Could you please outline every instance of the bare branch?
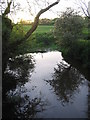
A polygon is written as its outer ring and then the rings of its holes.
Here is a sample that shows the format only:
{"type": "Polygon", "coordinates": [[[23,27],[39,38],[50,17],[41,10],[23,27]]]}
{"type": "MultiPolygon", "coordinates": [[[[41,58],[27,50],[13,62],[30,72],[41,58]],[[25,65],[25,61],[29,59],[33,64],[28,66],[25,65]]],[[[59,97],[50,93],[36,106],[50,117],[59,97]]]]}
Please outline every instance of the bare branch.
{"type": "Polygon", "coordinates": [[[6,16],[9,12],[10,14],[10,7],[12,3],[12,0],[10,0],[10,2],[7,1],[7,3],[8,5],[3,14],[3,16],[6,16]]]}
{"type": "MultiPolygon", "coordinates": [[[[26,33],[25,38],[26,39],[34,32],[38,25],[40,15],[47,11],[48,10],[52,7],[59,3],[60,2],[56,2],[50,5],[44,9],[41,9],[36,16],[33,24],[31,29],[26,33]]],[[[59,1],[60,1],[61,0],[59,0],[59,1]]]]}
{"type": "Polygon", "coordinates": [[[31,28],[26,34],[23,39],[20,40],[15,42],[12,46],[14,46],[12,48],[16,46],[16,45],[20,45],[21,43],[29,38],[36,29],[38,25],[39,21],[39,19],[40,15],[47,11],[54,6],[58,4],[60,0],[57,1],[51,4],[47,7],[45,9],[41,9],[36,16],[34,20],[34,22],[31,28]]]}
{"type": "Polygon", "coordinates": [[[34,16],[33,15],[33,13],[31,13],[31,7],[28,0],[26,0],[29,7],[29,10],[28,8],[30,15],[34,16]]]}
{"type": "Polygon", "coordinates": [[[90,14],[88,10],[88,7],[85,0],[76,0],[76,3],[82,11],[85,16],[89,18],[90,16],[90,14]]]}

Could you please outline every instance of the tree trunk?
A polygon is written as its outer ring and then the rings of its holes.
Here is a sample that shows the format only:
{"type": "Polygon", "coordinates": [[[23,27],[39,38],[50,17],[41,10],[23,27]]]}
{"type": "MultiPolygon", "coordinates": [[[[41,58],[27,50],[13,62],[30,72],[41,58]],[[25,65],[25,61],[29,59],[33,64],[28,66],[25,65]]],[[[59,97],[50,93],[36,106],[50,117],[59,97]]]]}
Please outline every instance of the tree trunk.
{"type": "Polygon", "coordinates": [[[57,0],[57,1],[53,3],[44,9],[41,9],[36,16],[34,20],[34,22],[32,26],[29,31],[25,34],[24,38],[18,41],[18,40],[14,43],[10,45],[10,46],[14,48],[14,47],[17,48],[15,47],[19,45],[29,38],[36,29],[38,25],[39,21],[39,17],[42,16],[40,15],[47,11],[54,6],[58,4],[60,0],[57,0]]]}
{"type": "MultiPolygon", "coordinates": [[[[3,61],[6,61],[4,62],[6,63],[3,62],[3,66],[4,70],[3,71],[5,70],[6,64],[9,57],[12,57],[13,53],[15,53],[15,52],[17,49],[17,47],[30,37],[34,31],[35,31],[37,27],[39,22],[39,18],[41,14],[42,14],[48,10],[52,7],[58,4],[60,0],[57,0],[57,1],[53,3],[44,9],[41,9],[36,16],[34,20],[34,22],[32,26],[28,32],[27,32],[23,38],[24,39],[18,40],[17,39],[14,43],[8,44],[8,40],[6,43],[6,47],[5,48],[8,48],[8,50],[5,49],[5,50],[3,48],[3,52],[4,53],[6,54],[3,54],[3,61]]],[[[13,0],[9,0],[11,1],[8,3],[7,9],[6,7],[5,11],[2,16],[5,18],[5,17],[9,12],[10,14],[10,8],[12,1],[13,0]]],[[[3,43],[3,47],[4,48],[4,44],[3,43]]],[[[5,31],[6,33],[8,32],[6,31],[5,31]]],[[[6,36],[5,34],[4,36],[6,36]]]]}

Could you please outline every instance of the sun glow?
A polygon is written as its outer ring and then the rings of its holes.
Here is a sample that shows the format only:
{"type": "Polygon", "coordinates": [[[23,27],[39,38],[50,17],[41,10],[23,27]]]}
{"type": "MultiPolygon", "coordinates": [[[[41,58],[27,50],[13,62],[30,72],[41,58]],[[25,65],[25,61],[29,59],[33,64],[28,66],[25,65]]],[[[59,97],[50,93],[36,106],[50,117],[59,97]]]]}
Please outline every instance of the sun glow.
{"type": "MultiPolygon", "coordinates": [[[[30,21],[33,22],[34,18],[35,17],[31,16],[24,12],[20,12],[16,15],[13,15],[12,19],[14,23],[20,22],[22,20],[26,21],[30,21]],[[13,20],[13,18],[14,18],[14,19],[13,20]]],[[[11,17],[11,16],[10,15],[10,17],[11,17]]]]}
{"type": "MultiPolygon", "coordinates": [[[[20,20],[31,21],[33,22],[35,17],[39,10],[46,7],[44,3],[43,4],[42,6],[38,6],[38,5],[37,3],[34,7],[33,1],[34,3],[34,0],[29,1],[32,3],[28,3],[31,5],[31,9],[30,7],[30,10],[26,0],[18,0],[20,1],[17,0],[16,1],[20,2],[22,10],[20,10],[15,14],[9,15],[9,16],[12,20],[14,23],[20,22],[20,20]]],[[[40,16],[40,18],[45,18],[52,19],[58,17],[62,11],[65,11],[67,7],[70,7],[76,10],[78,10],[78,8],[79,7],[75,6],[75,1],[77,0],[60,0],[60,3],[59,4],[55,6],[51,9],[40,16]]],[[[46,0],[51,2],[49,3],[52,3],[56,1],[57,0],[46,0]]],[[[86,2],[87,4],[89,0],[87,0],[86,2]]]]}

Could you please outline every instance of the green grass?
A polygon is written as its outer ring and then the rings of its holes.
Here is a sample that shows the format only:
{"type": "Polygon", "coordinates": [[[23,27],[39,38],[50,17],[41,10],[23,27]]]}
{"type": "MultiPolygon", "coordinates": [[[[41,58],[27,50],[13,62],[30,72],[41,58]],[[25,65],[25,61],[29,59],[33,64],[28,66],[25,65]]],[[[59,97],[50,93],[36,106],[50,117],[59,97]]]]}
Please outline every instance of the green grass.
{"type": "Polygon", "coordinates": [[[84,28],[83,31],[84,34],[88,34],[89,32],[88,28],[84,28]]]}
{"type": "MultiPolygon", "coordinates": [[[[49,25],[39,25],[34,33],[47,33],[53,31],[54,27],[55,26],[49,25]]],[[[31,27],[31,25],[23,25],[23,28],[26,33],[31,27]]]]}
{"type": "Polygon", "coordinates": [[[36,30],[35,32],[38,33],[47,33],[53,31],[54,27],[55,26],[45,25],[39,25],[36,30]]]}
{"type": "Polygon", "coordinates": [[[86,40],[90,40],[90,28],[84,28],[82,32],[83,32],[83,38],[86,40]]]}

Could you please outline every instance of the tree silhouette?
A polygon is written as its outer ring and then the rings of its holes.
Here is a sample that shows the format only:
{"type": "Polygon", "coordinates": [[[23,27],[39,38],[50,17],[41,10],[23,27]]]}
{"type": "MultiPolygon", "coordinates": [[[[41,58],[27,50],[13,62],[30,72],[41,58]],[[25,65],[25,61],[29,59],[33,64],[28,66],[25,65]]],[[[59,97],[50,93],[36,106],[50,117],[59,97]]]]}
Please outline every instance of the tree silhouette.
{"type": "Polygon", "coordinates": [[[81,75],[78,70],[72,67],[73,66],[69,66],[66,64],[60,63],[59,65],[58,63],[58,68],[55,68],[54,71],[55,71],[52,77],[54,78],[52,80],[48,80],[48,81],[52,87],[53,87],[54,91],[59,98],[62,104],[63,105],[64,105],[70,102],[73,102],[73,98],[75,93],[78,92],[79,92],[79,85],[82,84],[83,78],[82,79],[81,75]]]}

